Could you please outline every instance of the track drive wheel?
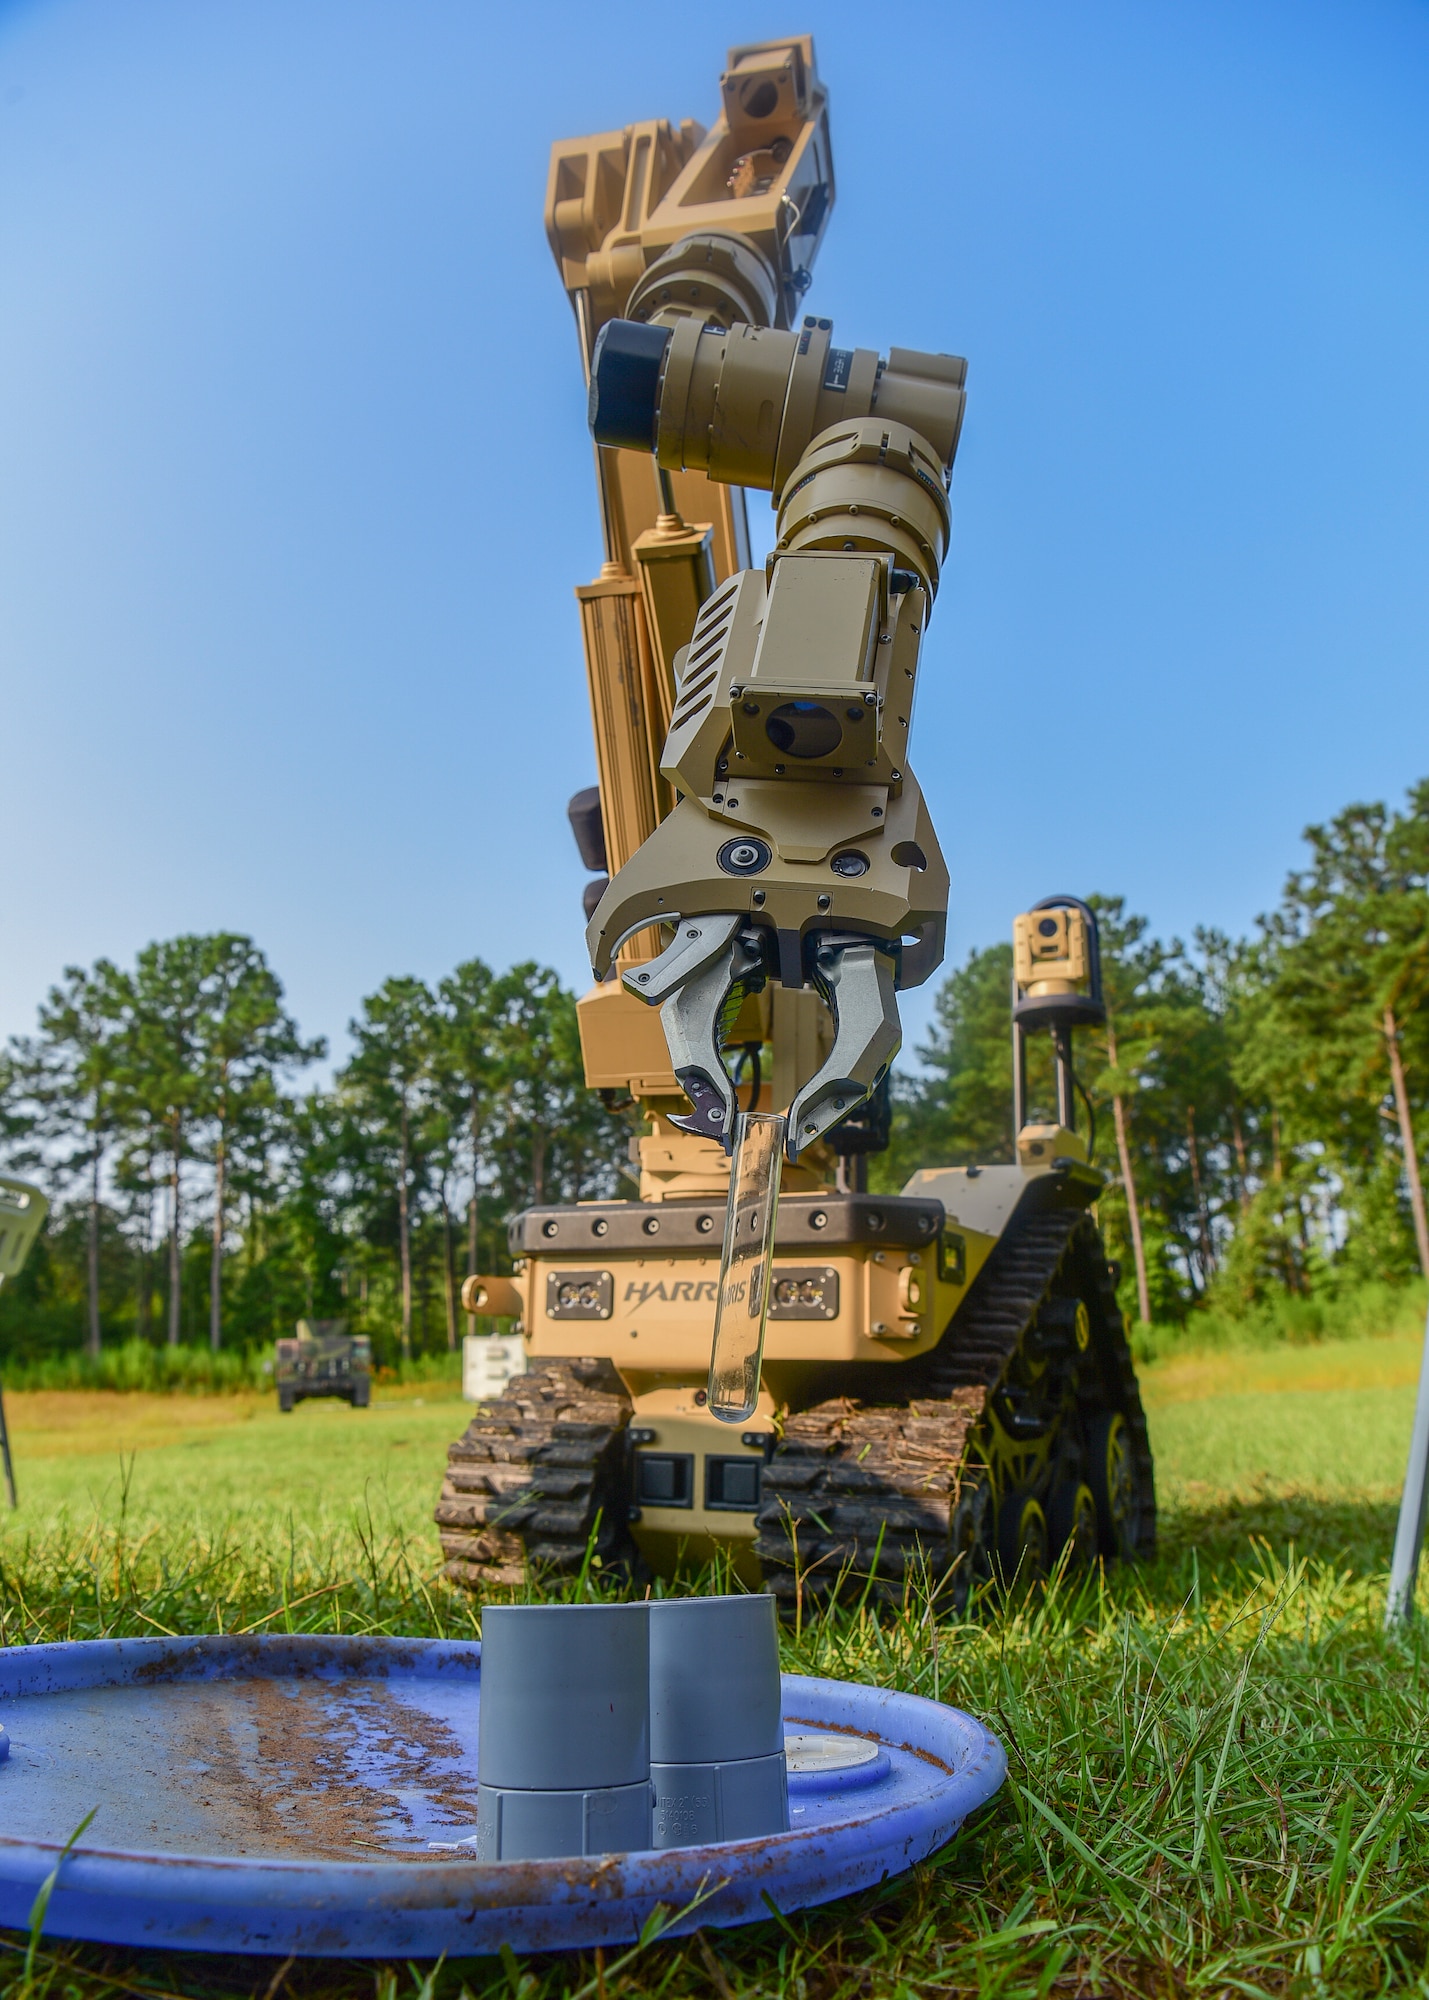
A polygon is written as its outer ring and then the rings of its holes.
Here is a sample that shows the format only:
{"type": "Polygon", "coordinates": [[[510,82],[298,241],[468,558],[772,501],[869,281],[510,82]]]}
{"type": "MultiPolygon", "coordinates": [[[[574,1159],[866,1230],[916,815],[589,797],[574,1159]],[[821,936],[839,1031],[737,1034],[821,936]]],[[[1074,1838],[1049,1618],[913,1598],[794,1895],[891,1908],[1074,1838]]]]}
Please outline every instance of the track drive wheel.
{"type": "Polygon", "coordinates": [[[1089,1484],[1095,1507],[1099,1552],[1111,1559],[1124,1559],[1136,1554],[1138,1512],[1133,1440],[1123,1412],[1105,1409],[1095,1416],[1089,1428],[1087,1456],[1089,1484]]]}
{"type": "Polygon", "coordinates": [[[1005,1495],[998,1512],[997,1560],[1000,1579],[1007,1590],[1024,1589],[1045,1578],[1048,1566],[1049,1542],[1048,1521],[1042,1505],[1035,1493],[1025,1489],[1014,1489],[1005,1495]]]}
{"type": "Polygon", "coordinates": [[[1096,1501],[1090,1485],[1083,1478],[1063,1477],[1054,1485],[1049,1500],[1047,1514],[1050,1554],[1054,1563],[1062,1558],[1065,1550],[1068,1567],[1081,1568],[1094,1561],[1099,1551],[1099,1523],[1096,1501]]]}

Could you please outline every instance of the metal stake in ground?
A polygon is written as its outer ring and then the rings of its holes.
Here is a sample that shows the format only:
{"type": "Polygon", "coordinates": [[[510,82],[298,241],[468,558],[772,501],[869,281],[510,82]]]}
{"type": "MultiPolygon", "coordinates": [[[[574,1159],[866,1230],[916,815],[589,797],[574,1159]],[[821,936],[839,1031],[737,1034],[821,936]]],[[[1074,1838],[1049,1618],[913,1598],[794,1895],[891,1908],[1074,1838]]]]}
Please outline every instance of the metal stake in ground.
{"type": "Polygon", "coordinates": [[[3,1469],[11,1509],[17,1509],[18,1503],[9,1438],[3,1399],[3,1385],[0,1385],[0,1460],[3,1460],[3,1469]]]}
{"type": "MultiPolygon", "coordinates": [[[[0,1176],[0,1285],[19,1272],[47,1214],[48,1200],[39,1189],[26,1181],[0,1176]]],[[[0,1390],[0,1452],[11,1509],[18,1506],[12,1459],[3,1402],[3,1390],[0,1390]]]]}
{"type": "Polygon", "coordinates": [[[1386,1628],[1408,1624],[1414,1616],[1415,1587],[1425,1528],[1426,1501],[1429,1497],[1429,1319],[1426,1319],[1425,1339],[1410,1448],[1392,1561],[1386,1616],[1386,1628]]]}

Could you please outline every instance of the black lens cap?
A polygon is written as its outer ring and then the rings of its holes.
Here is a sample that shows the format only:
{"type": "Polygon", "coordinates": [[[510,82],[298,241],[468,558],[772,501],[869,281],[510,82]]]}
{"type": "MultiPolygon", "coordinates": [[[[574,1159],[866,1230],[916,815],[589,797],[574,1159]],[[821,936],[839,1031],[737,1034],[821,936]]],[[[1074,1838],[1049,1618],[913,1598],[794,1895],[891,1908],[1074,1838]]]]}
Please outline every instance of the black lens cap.
{"type": "Polygon", "coordinates": [[[599,445],[649,452],[654,449],[657,424],[659,378],[671,332],[635,321],[613,320],[604,325],[597,338],[592,361],[588,403],[589,428],[599,445]]]}

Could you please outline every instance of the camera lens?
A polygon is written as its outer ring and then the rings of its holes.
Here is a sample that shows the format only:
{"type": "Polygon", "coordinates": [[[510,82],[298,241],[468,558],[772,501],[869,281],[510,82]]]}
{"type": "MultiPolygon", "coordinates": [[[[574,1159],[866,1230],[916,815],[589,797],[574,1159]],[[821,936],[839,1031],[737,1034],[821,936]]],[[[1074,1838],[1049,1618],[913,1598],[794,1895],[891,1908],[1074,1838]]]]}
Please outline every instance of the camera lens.
{"type": "Polygon", "coordinates": [[[668,329],[630,321],[610,320],[598,334],[592,359],[588,412],[590,428],[597,443],[605,446],[650,452],[655,446],[660,373],[671,334],[668,329]]]}
{"type": "Polygon", "coordinates": [[[837,749],[842,739],[842,727],[829,709],[818,703],[805,700],[784,702],[772,712],[766,724],[766,735],[778,750],[794,758],[811,759],[828,755],[837,749]]]}

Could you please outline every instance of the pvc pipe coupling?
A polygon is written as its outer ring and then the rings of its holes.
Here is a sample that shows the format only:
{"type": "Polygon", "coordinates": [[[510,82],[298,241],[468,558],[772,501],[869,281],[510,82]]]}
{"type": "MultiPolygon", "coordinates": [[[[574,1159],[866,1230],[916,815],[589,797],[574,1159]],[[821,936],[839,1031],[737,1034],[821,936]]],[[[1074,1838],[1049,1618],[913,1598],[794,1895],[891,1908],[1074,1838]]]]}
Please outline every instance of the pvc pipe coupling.
{"type": "Polygon", "coordinates": [[[478,1736],[478,1860],[540,1860],[741,1839],[788,1830],[788,1815],[774,1600],[765,1595],[615,1605],[484,1606],[478,1736]]]}
{"type": "Polygon", "coordinates": [[[787,1775],[783,1742],[776,1611],[772,1594],[667,1600],[650,1605],[650,1701],[654,1847],[665,1848],[743,1839],[789,1830],[787,1775]]]}

